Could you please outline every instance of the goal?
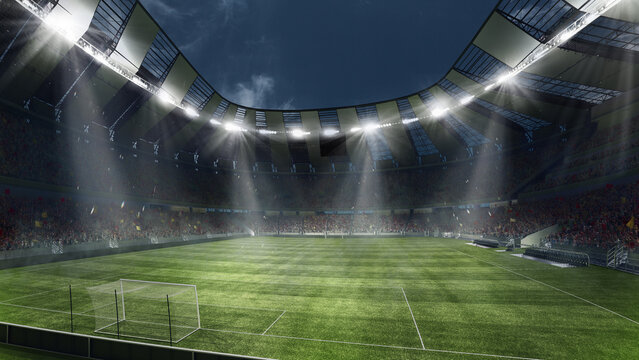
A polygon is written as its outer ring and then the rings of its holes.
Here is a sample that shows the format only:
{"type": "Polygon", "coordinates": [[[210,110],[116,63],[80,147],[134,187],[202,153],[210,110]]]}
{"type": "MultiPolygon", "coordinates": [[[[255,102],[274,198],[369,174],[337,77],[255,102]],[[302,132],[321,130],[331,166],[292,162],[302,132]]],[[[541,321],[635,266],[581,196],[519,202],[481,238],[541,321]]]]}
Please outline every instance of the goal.
{"type": "Polygon", "coordinates": [[[170,283],[136,280],[121,279],[118,281],[87,288],[92,301],[95,320],[95,333],[131,338],[177,343],[192,334],[200,328],[200,317],[196,285],[170,283]]]}

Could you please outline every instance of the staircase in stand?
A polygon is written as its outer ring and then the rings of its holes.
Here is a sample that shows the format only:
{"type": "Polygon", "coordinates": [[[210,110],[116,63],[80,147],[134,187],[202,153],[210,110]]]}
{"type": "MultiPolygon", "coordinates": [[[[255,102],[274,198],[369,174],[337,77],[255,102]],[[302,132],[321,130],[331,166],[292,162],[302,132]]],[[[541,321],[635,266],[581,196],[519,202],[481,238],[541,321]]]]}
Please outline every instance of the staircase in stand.
{"type": "Polygon", "coordinates": [[[619,242],[614,248],[610,249],[607,253],[607,259],[606,263],[608,267],[612,268],[616,268],[627,263],[628,259],[628,250],[619,242]]]}

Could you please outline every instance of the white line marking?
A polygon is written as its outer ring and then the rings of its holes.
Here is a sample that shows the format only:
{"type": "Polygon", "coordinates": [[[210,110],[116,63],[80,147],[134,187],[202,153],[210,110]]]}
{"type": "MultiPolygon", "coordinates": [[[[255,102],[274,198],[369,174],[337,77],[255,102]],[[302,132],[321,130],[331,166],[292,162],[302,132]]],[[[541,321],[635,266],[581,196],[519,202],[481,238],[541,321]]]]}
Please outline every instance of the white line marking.
{"type": "MultiPolygon", "coordinates": [[[[261,336],[297,340],[332,343],[352,345],[397,349],[423,351],[441,353],[445,353],[467,355],[500,358],[523,360],[542,360],[537,358],[532,358],[512,356],[477,353],[435,349],[407,347],[401,346],[388,345],[372,344],[353,342],[333,340],[317,339],[267,334],[262,334],[238,331],[206,328],[199,328],[199,330],[215,332],[230,333],[255,336],[261,336]]],[[[0,303],[2,305],[18,307],[64,314],[69,314],[69,312],[64,311],[10,304],[0,303]]],[[[80,316],[109,319],[102,317],[97,317],[92,315],[78,314],[80,316]]],[[[141,321],[133,321],[131,322],[146,323],[141,321]]],[[[148,323],[150,324],[159,325],[156,323],[148,323]]],[[[179,325],[175,327],[185,327],[179,325]]]]}
{"type": "Polygon", "coordinates": [[[112,304],[107,304],[109,303],[102,305],[95,308],[91,308],[87,310],[81,312],[73,313],[76,315],[80,315],[89,313],[90,311],[94,311],[102,308],[110,306],[115,306],[112,304]]]}
{"type": "Polygon", "coordinates": [[[422,347],[422,349],[425,349],[424,343],[419,329],[418,327],[415,319],[410,305],[407,299],[407,297],[403,288],[404,287],[400,288],[402,292],[407,305],[408,305],[409,310],[419,337],[422,347]]]}
{"type": "Polygon", "coordinates": [[[39,292],[21,296],[6,300],[1,301],[3,302],[9,302],[17,300],[35,296],[41,295],[49,293],[63,289],[68,289],[68,286],[63,286],[65,287],[61,287],[50,290],[44,291],[39,292]]]}
{"type": "Polygon", "coordinates": [[[497,267],[509,272],[550,288],[570,296],[594,306],[631,322],[639,326],[639,322],[636,321],[621,314],[597,304],[593,302],[571,293],[530,277],[526,275],[522,274],[510,269],[499,265],[476,257],[459,250],[452,249],[463,254],[467,256],[490,265],[497,267]]]}
{"type": "Polygon", "coordinates": [[[512,359],[523,360],[541,360],[537,358],[518,357],[516,356],[501,355],[466,352],[447,350],[434,349],[409,347],[389,345],[371,344],[365,343],[331,340],[307,338],[267,334],[263,335],[261,334],[237,331],[204,328],[200,328],[200,330],[216,332],[231,333],[256,336],[261,336],[286,339],[297,340],[332,343],[363,346],[387,348],[395,349],[420,351],[455,354],[478,356],[512,359]]]}
{"type": "Polygon", "coordinates": [[[261,334],[264,335],[280,320],[280,319],[286,312],[286,310],[284,310],[272,324],[261,334]]]}

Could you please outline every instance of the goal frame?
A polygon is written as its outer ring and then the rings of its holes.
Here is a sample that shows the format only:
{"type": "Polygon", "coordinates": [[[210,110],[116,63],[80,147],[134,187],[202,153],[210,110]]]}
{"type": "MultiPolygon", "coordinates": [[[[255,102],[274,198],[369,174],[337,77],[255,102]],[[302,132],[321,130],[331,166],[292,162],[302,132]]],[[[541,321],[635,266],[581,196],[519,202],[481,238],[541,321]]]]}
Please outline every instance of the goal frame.
{"type": "MultiPolygon", "coordinates": [[[[197,325],[194,329],[178,339],[166,339],[146,337],[137,335],[123,334],[121,336],[153,341],[177,343],[188,337],[197,331],[201,329],[201,322],[197,286],[193,284],[185,284],[153,281],[129,279],[118,279],[120,294],[117,298],[121,304],[121,308],[122,312],[121,317],[114,322],[101,328],[94,330],[95,333],[99,333],[113,335],[111,332],[103,332],[103,329],[123,322],[127,320],[126,315],[125,299],[124,282],[146,284],[151,284],[171,286],[177,286],[193,288],[195,295],[195,303],[197,319],[197,325]]],[[[164,325],[157,323],[153,323],[159,325],[164,325]]]]}

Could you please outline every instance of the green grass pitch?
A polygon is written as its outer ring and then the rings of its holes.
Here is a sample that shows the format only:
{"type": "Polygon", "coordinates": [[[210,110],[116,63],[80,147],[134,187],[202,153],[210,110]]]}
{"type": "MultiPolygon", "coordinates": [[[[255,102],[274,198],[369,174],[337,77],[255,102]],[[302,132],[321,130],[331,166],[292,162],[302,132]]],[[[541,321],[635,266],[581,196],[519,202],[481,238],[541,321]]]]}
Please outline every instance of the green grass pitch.
{"type": "Polygon", "coordinates": [[[69,330],[68,283],[73,286],[75,331],[92,335],[95,328],[94,310],[86,288],[125,278],[197,285],[202,328],[179,343],[183,347],[282,359],[488,359],[496,355],[508,358],[563,359],[639,359],[639,277],[599,267],[563,269],[498,252],[466,245],[462,240],[424,238],[350,239],[265,238],[255,237],[137,252],[11,269],[0,271],[0,321],[61,330],[69,330]]]}

